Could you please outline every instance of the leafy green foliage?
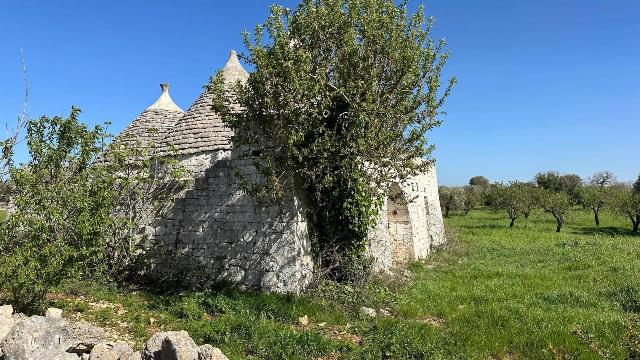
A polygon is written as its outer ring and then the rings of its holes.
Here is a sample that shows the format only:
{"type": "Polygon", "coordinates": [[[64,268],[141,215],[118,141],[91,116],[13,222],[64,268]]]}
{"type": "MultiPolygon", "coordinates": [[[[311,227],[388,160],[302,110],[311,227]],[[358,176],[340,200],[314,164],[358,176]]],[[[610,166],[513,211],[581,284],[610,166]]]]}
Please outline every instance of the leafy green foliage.
{"type": "Polygon", "coordinates": [[[552,171],[538,173],[535,177],[534,180],[539,187],[545,190],[558,192],[563,191],[573,197],[575,197],[577,189],[581,186],[582,181],[579,175],[573,174],[560,175],[558,172],[552,171]]]}
{"type": "Polygon", "coordinates": [[[156,144],[148,141],[144,143],[134,138],[118,137],[109,147],[100,165],[95,170],[100,172],[101,177],[108,180],[112,187],[111,195],[116,206],[113,210],[113,214],[120,222],[119,226],[110,229],[112,241],[104,244],[106,253],[109,254],[109,267],[111,276],[131,275],[131,272],[144,271],[145,263],[141,256],[148,248],[153,247],[147,234],[141,231],[140,224],[148,223],[150,216],[157,216],[180,190],[184,188],[186,171],[171,154],[159,154],[156,144]]]}
{"type": "Polygon", "coordinates": [[[560,232],[566,220],[566,215],[572,208],[574,204],[569,194],[562,192],[557,192],[546,190],[540,191],[540,203],[544,211],[552,215],[556,220],[556,232],[560,232]]]}
{"type": "Polygon", "coordinates": [[[441,89],[441,73],[448,57],[444,43],[431,40],[431,20],[427,20],[421,7],[416,14],[408,14],[406,1],[397,6],[392,0],[303,0],[294,11],[273,5],[270,15],[264,24],[257,26],[252,41],[247,33],[244,41],[250,53],[244,59],[256,69],[245,84],[237,84],[230,90],[242,111],[228,101],[230,97],[221,75],[215,78],[211,86],[218,94],[215,105],[229,126],[235,130],[234,145],[258,150],[260,155],[255,164],[261,176],[248,187],[254,194],[273,197],[286,194],[293,185],[300,191],[307,194],[309,214],[320,250],[337,243],[339,252],[356,256],[362,252],[371,226],[382,204],[380,189],[387,189],[393,181],[399,181],[426,169],[432,162],[418,160],[429,157],[433,146],[427,143],[426,132],[440,124],[441,107],[455,81],[441,89]]]}
{"type": "Polygon", "coordinates": [[[510,220],[510,227],[514,227],[516,219],[524,215],[528,216],[531,211],[534,204],[537,204],[537,196],[536,189],[529,184],[516,181],[508,184],[510,185],[498,184],[493,184],[490,196],[490,202],[495,209],[506,210],[510,220]]]}
{"type": "Polygon", "coordinates": [[[640,177],[639,175],[637,179],[634,183],[633,186],[633,190],[635,193],[640,195],[640,177]]]}
{"type": "Polygon", "coordinates": [[[475,185],[468,185],[463,187],[464,195],[464,203],[463,205],[465,215],[470,211],[482,205],[484,201],[485,195],[485,188],[475,185]]]}
{"type": "Polygon", "coordinates": [[[469,185],[474,186],[478,186],[482,188],[487,188],[491,185],[489,179],[483,176],[473,176],[469,181],[469,185]]]}
{"type": "Polygon", "coordinates": [[[632,231],[637,234],[640,226],[640,194],[634,192],[632,188],[624,185],[619,185],[611,187],[608,205],[615,211],[621,215],[627,217],[632,222],[632,231]]]}
{"type": "Polygon", "coordinates": [[[115,144],[105,153],[105,141],[109,136],[103,126],[90,128],[79,121],[80,110],[74,107],[68,117],[44,117],[28,121],[26,125],[26,140],[30,158],[26,164],[16,167],[9,163],[10,179],[17,209],[4,220],[0,232],[0,289],[8,295],[8,300],[20,310],[30,312],[41,310],[47,291],[67,279],[118,277],[138,264],[144,249],[139,246],[143,238],[136,236],[142,211],[154,210],[152,205],[163,200],[158,194],[170,194],[166,186],[160,186],[178,175],[170,160],[161,161],[149,155],[143,147],[122,147],[115,144]]]}
{"type": "Polygon", "coordinates": [[[608,189],[604,187],[597,185],[590,185],[579,188],[578,191],[579,203],[586,208],[591,209],[594,214],[594,219],[596,226],[600,226],[600,219],[599,217],[600,211],[604,206],[607,201],[608,195],[608,189]]]}
{"type": "Polygon", "coordinates": [[[11,302],[22,310],[36,310],[41,304],[49,288],[67,278],[96,275],[106,270],[107,258],[101,246],[107,241],[107,229],[113,227],[116,221],[110,214],[115,205],[110,188],[112,184],[109,179],[102,176],[91,166],[104,146],[105,130],[100,126],[90,129],[78,121],[79,109],[73,108],[68,118],[57,117],[51,118],[45,117],[27,122],[27,141],[30,157],[29,162],[23,166],[11,169],[11,180],[16,190],[16,210],[3,224],[0,235],[0,288],[8,290],[11,302]]]}
{"type": "Polygon", "coordinates": [[[449,217],[452,212],[463,209],[464,205],[464,192],[460,188],[441,186],[439,188],[439,196],[440,204],[443,214],[445,218],[449,217]]]}

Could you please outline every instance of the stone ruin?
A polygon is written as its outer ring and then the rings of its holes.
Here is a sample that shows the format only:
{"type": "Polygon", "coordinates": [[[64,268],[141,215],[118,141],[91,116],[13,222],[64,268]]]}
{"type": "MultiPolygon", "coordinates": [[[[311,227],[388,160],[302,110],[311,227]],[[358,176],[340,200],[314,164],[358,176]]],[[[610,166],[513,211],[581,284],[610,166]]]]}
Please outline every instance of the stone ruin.
{"type": "MultiPolygon", "coordinates": [[[[241,158],[231,142],[233,133],[212,109],[213,94],[206,89],[185,113],[170,99],[168,84],[161,84],[162,92],[159,99],[139,115],[116,139],[124,137],[142,142],[154,143],[161,154],[172,154],[189,173],[189,185],[160,213],[154,214],[144,221],[145,232],[154,247],[153,265],[156,272],[167,274],[184,274],[197,268],[214,281],[227,281],[246,287],[279,292],[300,292],[311,283],[314,275],[314,262],[303,205],[295,194],[291,194],[284,203],[277,206],[261,206],[241,190],[234,172],[237,168],[247,174],[254,172],[251,161],[241,158]]],[[[367,253],[377,271],[387,271],[428,255],[432,248],[446,242],[439,200],[435,167],[428,171],[403,182],[394,183],[387,195],[386,210],[381,211],[377,226],[372,228],[367,253]],[[410,201],[398,201],[399,197],[410,201]]],[[[249,77],[233,50],[222,72],[226,84],[245,80],[249,77]]]]}
{"type": "Polygon", "coordinates": [[[186,331],[157,332],[148,340],[140,351],[135,351],[127,342],[115,342],[107,340],[103,330],[85,322],[72,322],[62,317],[62,310],[53,308],[48,309],[44,317],[36,315],[29,317],[23,314],[14,314],[11,305],[0,306],[0,360],[188,360],[228,360],[221,350],[207,344],[198,347],[186,331]]]}

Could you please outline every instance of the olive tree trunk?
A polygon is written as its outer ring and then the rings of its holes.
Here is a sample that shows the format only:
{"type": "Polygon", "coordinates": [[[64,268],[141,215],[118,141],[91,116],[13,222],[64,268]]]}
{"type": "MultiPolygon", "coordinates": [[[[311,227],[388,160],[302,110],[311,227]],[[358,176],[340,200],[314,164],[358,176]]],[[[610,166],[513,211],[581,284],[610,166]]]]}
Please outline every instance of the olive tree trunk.
{"type": "Polygon", "coordinates": [[[556,219],[557,223],[556,233],[560,233],[563,225],[564,221],[563,217],[558,215],[554,215],[555,219],[556,219]]]}

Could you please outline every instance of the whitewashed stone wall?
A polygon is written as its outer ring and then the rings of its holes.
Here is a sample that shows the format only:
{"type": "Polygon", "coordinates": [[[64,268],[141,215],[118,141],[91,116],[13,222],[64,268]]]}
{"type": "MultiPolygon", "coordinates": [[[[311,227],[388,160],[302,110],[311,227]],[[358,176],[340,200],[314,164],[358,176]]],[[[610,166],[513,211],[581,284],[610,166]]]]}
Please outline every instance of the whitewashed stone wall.
{"type": "Polygon", "coordinates": [[[279,292],[300,292],[312,281],[313,265],[306,221],[296,197],[291,195],[282,206],[261,206],[239,189],[237,177],[233,175],[236,168],[249,174],[254,170],[248,160],[239,160],[229,151],[215,151],[183,156],[178,160],[190,173],[190,183],[163,214],[156,218],[152,232],[157,271],[170,274],[179,274],[186,271],[204,272],[211,279],[228,281],[248,287],[279,292]]]}
{"type": "Polygon", "coordinates": [[[435,167],[431,167],[429,171],[409,179],[403,183],[392,186],[386,201],[386,207],[379,213],[377,225],[370,230],[370,241],[367,248],[367,255],[373,258],[374,270],[385,271],[400,266],[410,260],[426,258],[433,247],[443,245],[446,241],[438,194],[437,177],[435,167]],[[397,191],[401,191],[405,201],[394,201],[397,191]],[[407,248],[409,244],[413,249],[407,248]]]}

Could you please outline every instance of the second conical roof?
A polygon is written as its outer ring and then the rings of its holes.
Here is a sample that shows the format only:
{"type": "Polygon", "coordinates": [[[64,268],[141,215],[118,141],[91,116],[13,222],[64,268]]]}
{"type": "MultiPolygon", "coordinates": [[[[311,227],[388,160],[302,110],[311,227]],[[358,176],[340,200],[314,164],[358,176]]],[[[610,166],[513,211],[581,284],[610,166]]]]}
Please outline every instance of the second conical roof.
{"type": "Polygon", "coordinates": [[[113,140],[117,142],[123,142],[128,144],[139,143],[146,145],[150,144],[154,145],[159,144],[166,134],[177,122],[182,117],[184,113],[173,101],[169,94],[169,84],[161,84],[162,93],[156,102],[150,106],[145,110],[113,140]]]}

